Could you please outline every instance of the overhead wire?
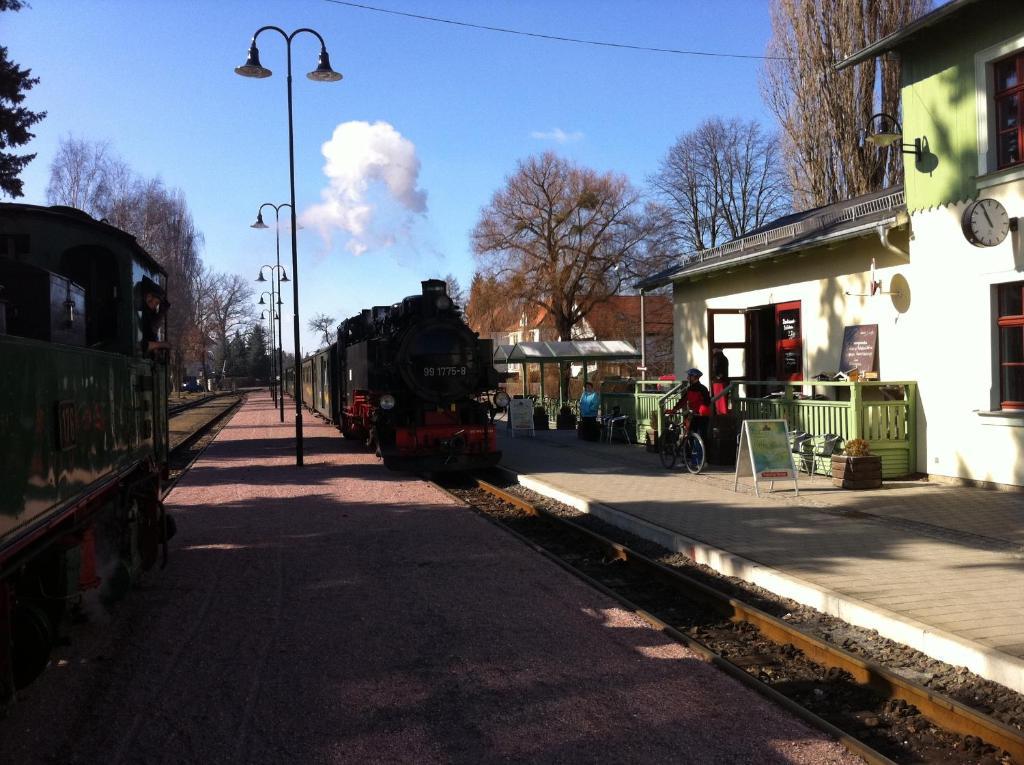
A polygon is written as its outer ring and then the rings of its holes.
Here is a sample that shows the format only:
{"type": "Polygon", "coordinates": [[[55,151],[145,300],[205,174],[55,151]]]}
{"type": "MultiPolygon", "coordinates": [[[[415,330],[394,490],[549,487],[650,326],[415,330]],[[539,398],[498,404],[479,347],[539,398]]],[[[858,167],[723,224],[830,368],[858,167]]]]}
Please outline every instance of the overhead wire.
{"type": "Polygon", "coordinates": [[[726,58],[766,60],[788,60],[790,57],[703,51],[655,47],[586,39],[564,36],[546,34],[480,24],[377,7],[345,0],[323,0],[329,3],[353,8],[425,21],[481,30],[555,41],[631,50],[679,55],[726,58]]]}

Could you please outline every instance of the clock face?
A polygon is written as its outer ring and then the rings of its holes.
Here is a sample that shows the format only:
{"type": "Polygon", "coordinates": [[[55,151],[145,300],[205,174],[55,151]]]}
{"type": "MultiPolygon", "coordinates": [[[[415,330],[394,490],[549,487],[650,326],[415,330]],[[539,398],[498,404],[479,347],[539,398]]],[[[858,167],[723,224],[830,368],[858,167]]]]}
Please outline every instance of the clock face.
{"type": "Polygon", "coordinates": [[[965,236],[972,244],[983,247],[996,246],[1004,240],[1010,228],[1008,213],[1001,203],[994,199],[981,199],[971,204],[965,209],[962,223],[965,236]]]}

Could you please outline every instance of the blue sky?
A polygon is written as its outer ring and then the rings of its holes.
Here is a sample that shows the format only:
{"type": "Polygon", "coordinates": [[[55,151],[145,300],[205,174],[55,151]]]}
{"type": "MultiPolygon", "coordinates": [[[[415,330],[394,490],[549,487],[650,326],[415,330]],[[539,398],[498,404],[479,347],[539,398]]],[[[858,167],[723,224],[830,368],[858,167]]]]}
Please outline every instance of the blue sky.
{"type": "MultiPolygon", "coordinates": [[[[10,58],[42,80],[29,95],[28,107],[49,112],[27,149],[39,154],[23,175],[26,202],[44,204],[49,167],[62,136],[107,142],[136,172],[182,190],[205,241],[203,260],[213,268],[254,278],[261,264],[274,262],[274,232],[249,229],[260,202],[288,202],[286,54],[281,36],[260,36],[261,60],[275,75],[262,81],[238,77],[232,69],[244,62],[251,35],[261,26],[312,27],[324,35],[334,68],[345,75],[339,84],[307,81],[319,49],[314,37],[301,34],[293,44],[297,208],[307,224],[299,233],[300,318],[322,311],[340,320],[369,305],[392,303],[419,290],[419,280],[453,273],[466,288],[475,267],[468,237],[483,208],[520,160],[549,149],[599,171],[621,172],[640,187],[678,135],[710,116],[753,118],[774,125],[759,96],[760,60],[677,55],[566,43],[428,22],[347,7],[324,0],[259,1],[31,0],[31,8],[0,15],[0,30],[10,58]]],[[[377,7],[523,31],[652,47],[762,55],[770,33],[767,0],[489,0],[370,0],[377,7]]],[[[285,292],[285,348],[291,350],[291,293],[285,292]]],[[[291,273],[288,232],[282,231],[282,261],[291,273]]],[[[317,347],[314,334],[303,329],[304,350],[317,347]]]]}

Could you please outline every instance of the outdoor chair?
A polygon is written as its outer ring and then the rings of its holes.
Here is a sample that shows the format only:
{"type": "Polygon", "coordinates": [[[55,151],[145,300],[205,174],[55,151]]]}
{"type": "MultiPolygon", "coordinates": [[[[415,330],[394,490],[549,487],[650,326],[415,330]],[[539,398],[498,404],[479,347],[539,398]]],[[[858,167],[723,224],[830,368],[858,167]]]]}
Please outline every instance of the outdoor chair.
{"type": "Polygon", "coordinates": [[[605,418],[604,423],[604,432],[608,443],[612,443],[617,433],[621,434],[626,443],[632,443],[633,441],[629,434],[630,418],[625,415],[613,415],[605,418]]]}
{"type": "Polygon", "coordinates": [[[832,476],[832,456],[842,446],[843,438],[838,434],[827,434],[820,437],[813,437],[803,442],[802,461],[808,475],[819,473],[826,476],[832,476]]]}
{"type": "Polygon", "coordinates": [[[812,440],[813,436],[805,431],[793,430],[788,433],[791,452],[795,455],[794,458],[798,470],[803,470],[809,473],[807,458],[809,450],[809,446],[808,442],[812,440]]]}

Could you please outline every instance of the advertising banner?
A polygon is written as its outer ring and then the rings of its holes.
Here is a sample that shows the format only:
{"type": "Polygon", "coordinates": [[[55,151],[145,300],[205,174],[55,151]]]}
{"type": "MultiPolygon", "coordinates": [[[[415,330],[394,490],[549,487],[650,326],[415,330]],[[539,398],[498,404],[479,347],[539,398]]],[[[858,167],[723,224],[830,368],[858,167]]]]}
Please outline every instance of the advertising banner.
{"type": "Polygon", "coordinates": [[[755,495],[759,496],[759,481],[770,481],[769,491],[773,489],[774,480],[793,480],[796,493],[798,494],[798,479],[788,434],[788,428],[785,420],[745,420],[742,425],[737,455],[734,490],[738,489],[740,475],[752,475],[754,482],[755,495]]]}
{"type": "Polygon", "coordinates": [[[527,398],[515,398],[510,401],[509,414],[512,434],[514,438],[517,434],[535,436],[533,415],[534,413],[534,400],[527,398]]]}

